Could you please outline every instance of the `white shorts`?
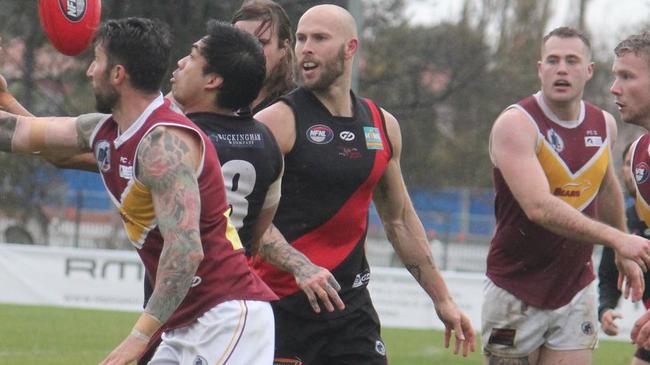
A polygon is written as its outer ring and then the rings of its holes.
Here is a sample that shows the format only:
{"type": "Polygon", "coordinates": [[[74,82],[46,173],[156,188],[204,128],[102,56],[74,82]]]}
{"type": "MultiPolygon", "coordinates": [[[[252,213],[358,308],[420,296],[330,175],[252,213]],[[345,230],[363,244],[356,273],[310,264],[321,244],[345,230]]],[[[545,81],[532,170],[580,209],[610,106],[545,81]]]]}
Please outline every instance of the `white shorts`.
{"type": "Polygon", "coordinates": [[[594,281],[576,294],[569,304],[554,310],[542,309],[529,306],[508,292],[496,286],[491,280],[487,279],[484,288],[484,303],[482,309],[482,334],[481,339],[484,353],[502,357],[515,358],[528,356],[543,345],[552,350],[571,350],[592,349],[596,347],[598,339],[598,326],[595,289],[594,281]]]}
{"type": "Polygon", "coordinates": [[[244,364],[257,365],[273,365],[274,349],[274,319],[272,309],[269,302],[237,300],[221,303],[202,315],[191,325],[166,332],[162,336],[162,341],[149,364],[154,365],[188,364],[197,365],[244,364]]]}

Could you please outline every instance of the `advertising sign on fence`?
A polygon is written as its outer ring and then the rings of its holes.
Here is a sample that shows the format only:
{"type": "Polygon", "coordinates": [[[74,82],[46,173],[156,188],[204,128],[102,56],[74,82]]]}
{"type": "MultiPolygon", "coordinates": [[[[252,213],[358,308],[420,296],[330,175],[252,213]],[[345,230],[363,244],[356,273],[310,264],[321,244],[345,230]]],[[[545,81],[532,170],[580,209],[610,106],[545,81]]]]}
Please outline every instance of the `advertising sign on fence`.
{"type": "MultiPolygon", "coordinates": [[[[141,311],[142,299],[144,269],[136,253],[132,251],[122,251],[0,244],[0,303],[48,305],[114,310],[141,311]]],[[[395,268],[373,267],[371,275],[369,290],[383,326],[400,328],[443,329],[430,299],[405,269],[395,268]]],[[[477,273],[444,272],[443,276],[456,303],[469,317],[475,329],[480,329],[480,321],[484,275],[477,273]]],[[[644,312],[643,305],[622,300],[621,311],[625,317],[619,320],[620,335],[618,339],[628,341],[633,322],[644,312]]]]}

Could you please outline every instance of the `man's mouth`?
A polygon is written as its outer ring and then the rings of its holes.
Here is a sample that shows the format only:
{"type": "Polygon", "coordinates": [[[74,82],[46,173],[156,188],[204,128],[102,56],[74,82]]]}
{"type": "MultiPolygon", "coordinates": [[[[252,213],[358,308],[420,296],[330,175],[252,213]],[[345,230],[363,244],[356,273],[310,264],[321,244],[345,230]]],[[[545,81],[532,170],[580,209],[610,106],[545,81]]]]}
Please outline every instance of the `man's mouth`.
{"type": "Polygon", "coordinates": [[[315,69],[317,66],[318,65],[314,62],[308,61],[302,63],[302,67],[305,71],[309,71],[315,69]]]}

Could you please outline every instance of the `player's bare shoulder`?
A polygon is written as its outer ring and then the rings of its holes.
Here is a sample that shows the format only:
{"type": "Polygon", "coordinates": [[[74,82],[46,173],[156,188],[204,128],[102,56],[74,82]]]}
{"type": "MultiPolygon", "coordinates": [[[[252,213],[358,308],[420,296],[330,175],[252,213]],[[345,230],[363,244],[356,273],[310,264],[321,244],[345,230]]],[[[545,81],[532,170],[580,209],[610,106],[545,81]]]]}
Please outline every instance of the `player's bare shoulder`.
{"type": "Polygon", "coordinates": [[[83,114],[77,117],[76,122],[76,126],[78,141],[78,147],[82,150],[90,149],[90,145],[92,141],[93,134],[95,131],[98,125],[108,119],[111,116],[107,114],[95,113],[90,113],[86,114],[83,114]]]}
{"type": "Polygon", "coordinates": [[[503,136],[516,136],[520,134],[531,135],[536,135],[537,129],[526,113],[516,107],[509,107],[500,114],[494,122],[491,131],[491,138],[503,136]]]}
{"type": "Polygon", "coordinates": [[[293,110],[288,104],[283,101],[279,101],[275,103],[255,114],[254,118],[265,124],[272,132],[283,154],[287,154],[292,149],[295,142],[295,118],[293,110]]]}
{"type": "Polygon", "coordinates": [[[610,135],[612,143],[612,145],[614,145],[617,139],[617,125],[615,117],[607,111],[603,110],[603,114],[607,127],[608,132],[610,135]]]}
{"type": "Polygon", "coordinates": [[[495,121],[492,127],[490,135],[489,152],[493,163],[498,166],[500,162],[508,161],[513,155],[526,154],[534,152],[536,148],[538,132],[535,125],[523,111],[515,107],[510,107],[502,112],[495,121]]]}

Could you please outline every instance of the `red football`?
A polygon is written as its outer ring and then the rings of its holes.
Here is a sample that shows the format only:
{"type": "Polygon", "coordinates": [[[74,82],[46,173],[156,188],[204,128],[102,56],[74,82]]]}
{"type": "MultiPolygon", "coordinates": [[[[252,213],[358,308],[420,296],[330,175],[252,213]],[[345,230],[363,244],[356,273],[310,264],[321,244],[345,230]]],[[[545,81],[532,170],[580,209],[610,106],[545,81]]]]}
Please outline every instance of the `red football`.
{"type": "Polygon", "coordinates": [[[39,12],[41,24],[48,38],[54,47],[62,53],[71,56],[77,55],[84,51],[92,41],[94,34],[98,27],[100,21],[101,11],[101,0],[39,0],[39,12]]]}

